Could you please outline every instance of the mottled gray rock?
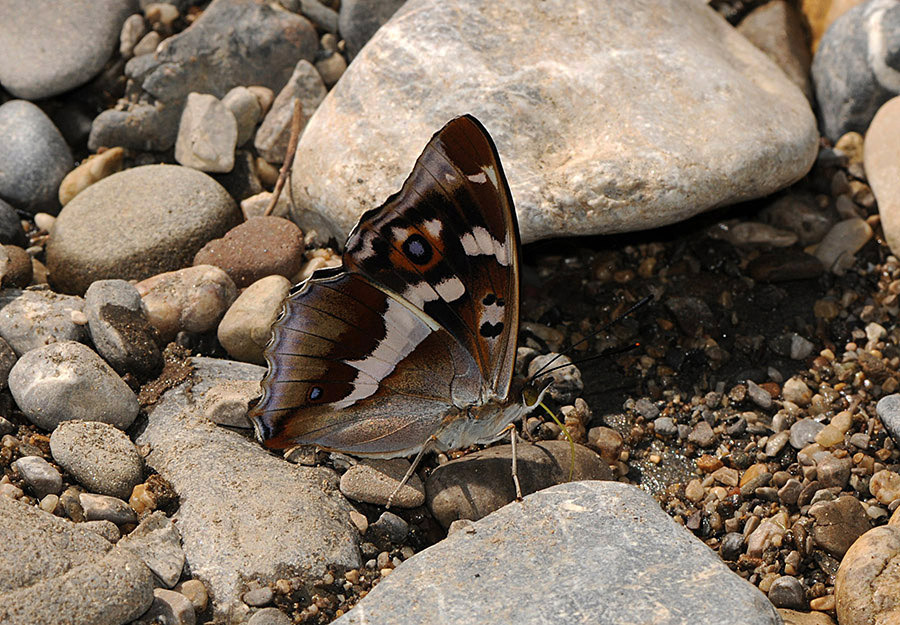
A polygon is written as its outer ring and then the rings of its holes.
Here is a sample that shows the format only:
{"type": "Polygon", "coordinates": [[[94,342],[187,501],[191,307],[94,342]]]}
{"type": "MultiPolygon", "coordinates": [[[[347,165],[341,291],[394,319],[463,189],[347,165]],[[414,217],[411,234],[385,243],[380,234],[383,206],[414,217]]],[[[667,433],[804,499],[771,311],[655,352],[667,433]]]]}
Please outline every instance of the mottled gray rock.
{"type": "Polygon", "coordinates": [[[148,608],[152,602],[153,574],[131,554],[118,549],[96,533],[34,507],[0,496],[0,541],[5,546],[0,552],[0,569],[4,572],[0,579],[0,621],[7,625],[28,625],[59,622],[60,615],[64,614],[67,623],[74,625],[120,625],[134,619],[148,608]]]}
{"type": "Polygon", "coordinates": [[[428,139],[450,119],[465,112],[475,115],[493,136],[515,199],[523,241],[567,235],[620,232],[676,222],[708,209],[770,194],[800,178],[809,170],[817,155],[818,131],[808,101],[776,65],[705,4],[684,0],[642,0],[630,3],[626,13],[615,0],[569,2],[450,0],[409,0],[368,42],[317,110],[300,140],[293,170],[294,217],[299,226],[344,239],[362,212],[380,204],[400,187],[428,139]]]}
{"type": "Polygon", "coordinates": [[[137,10],[137,2],[133,0],[97,0],[85,3],[75,3],[64,0],[7,0],[3,7],[3,18],[0,22],[0,84],[14,96],[29,100],[38,100],[65,92],[86,82],[100,71],[113,52],[124,20],[137,10]]]}
{"type": "Polygon", "coordinates": [[[196,621],[195,609],[189,599],[180,593],[164,589],[153,589],[153,603],[147,612],[135,621],[133,625],[156,625],[161,622],[167,625],[194,625],[196,621]]]}
{"type": "Polygon", "coordinates": [[[0,106],[0,197],[15,207],[33,213],[41,211],[55,214],[59,209],[57,190],[62,179],[74,166],[72,155],[62,135],[49,118],[35,105],[24,100],[12,100],[0,106]]]}
{"type": "Polygon", "coordinates": [[[143,465],[140,454],[127,435],[112,425],[93,421],[67,421],[59,425],[51,434],[50,447],[53,459],[89,491],[125,499],[129,498],[135,485],[142,481],[143,465]]]}
{"type": "Polygon", "coordinates": [[[895,393],[881,398],[876,405],[876,413],[893,440],[900,442],[900,394],[895,393]]]}
{"type": "Polygon", "coordinates": [[[139,376],[148,376],[159,370],[163,363],[155,331],[147,319],[140,294],[132,284],[123,280],[99,280],[92,283],[85,293],[84,311],[88,320],[88,326],[94,346],[100,355],[119,373],[131,372],[139,376]]]}
{"type": "Polygon", "coordinates": [[[93,281],[107,278],[140,279],[190,265],[194,255],[207,241],[221,236],[240,221],[240,212],[233,200],[222,187],[206,174],[189,168],[169,165],[149,165],[125,170],[97,182],[80,193],[61,210],[47,248],[47,264],[53,286],[60,291],[83,293],[93,281]],[[100,237],[97,232],[115,231],[129,236],[100,237]]]}
{"type": "Polygon", "coordinates": [[[265,582],[274,581],[286,569],[300,571],[310,575],[321,575],[329,565],[351,568],[361,566],[357,548],[358,532],[349,521],[350,506],[337,492],[337,476],[330,470],[293,465],[264,451],[257,443],[211,424],[201,416],[199,399],[213,386],[228,380],[259,380],[263,367],[207,358],[193,358],[193,387],[183,385],[166,393],[149,414],[147,426],[137,438],[137,444],[150,444],[151,452],[145,461],[173,485],[180,498],[180,506],[175,518],[191,573],[209,587],[216,614],[228,613],[235,605],[241,606],[240,597],[245,588],[242,580],[253,578],[265,582]]]}
{"type": "MultiPolygon", "coordinates": [[[[340,477],[340,491],[351,500],[372,503],[378,505],[385,505],[410,467],[410,462],[403,458],[388,459],[364,459],[350,468],[340,477]]],[[[404,486],[397,492],[392,501],[392,505],[403,508],[411,508],[421,506],[425,500],[424,486],[418,476],[413,474],[404,486]]]]}
{"type": "Polygon", "coordinates": [[[0,243],[16,245],[23,248],[28,246],[28,241],[23,228],[21,220],[13,207],[6,202],[0,199],[0,243]]]}
{"type": "Polygon", "coordinates": [[[367,42],[383,24],[387,22],[396,11],[403,5],[405,0],[342,0],[338,20],[338,27],[341,35],[345,40],[349,57],[352,60],[367,42]]]}
{"type": "MultiPolygon", "coordinates": [[[[511,473],[512,465],[511,445],[497,445],[444,464],[431,473],[426,482],[426,502],[435,517],[445,528],[458,519],[478,520],[514,500],[516,495],[511,473]]],[[[543,441],[536,444],[524,443],[517,445],[517,469],[523,495],[569,481],[573,461],[571,447],[567,441],[543,441]]],[[[612,472],[596,453],[580,445],[575,445],[573,480],[613,480],[612,472]]]]}
{"type": "Polygon", "coordinates": [[[143,520],[137,528],[119,542],[119,546],[132,552],[156,575],[165,587],[172,588],[179,581],[185,562],[185,556],[181,546],[181,538],[174,524],[160,511],[155,511],[143,520]]]}
{"type": "Polygon", "coordinates": [[[614,482],[585,481],[559,485],[526,497],[523,502],[511,504],[408,559],[335,624],[455,623],[462,625],[491,622],[528,624],[584,622],[601,623],[652,623],[660,625],[697,623],[781,625],[779,616],[763,594],[729,570],[716,554],[667,516],[652,497],[635,487],[614,482]],[[535,593],[537,587],[553,588],[553,593],[535,593]],[[440,583],[435,583],[435,570],[440,570],[440,583]]]}
{"type": "Polygon", "coordinates": [[[137,398],[124,381],[93,351],[79,343],[66,341],[31,350],[21,357],[10,372],[9,381],[10,390],[18,406],[31,422],[46,430],[54,430],[62,421],[77,420],[101,421],[125,429],[134,421],[139,409],[137,398]]]}
{"type": "Polygon", "coordinates": [[[238,136],[237,122],[234,115],[222,102],[212,95],[191,92],[188,96],[180,120],[178,133],[175,144],[175,158],[182,165],[202,171],[221,173],[230,172],[234,165],[234,154],[238,136]]]}
{"type": "Polygon", "coordinates": [[[119,35],[119,51],[122,58],[127,59],[131,58],[134,54],[134,49],[137,43],[143,38],[147,31],[147,25],[143,15],[139,14],[133,14],[124,20],[119,35]]]}
{"type": "Polygon", "coordinates": [[[254,145],[260,155],[266,160],[272,163],[284,162],[290,137],[294,106],[296,100],[300,101],[304,124],[301,129],[313,114],[326,95],[327,91],[321,76],[314,66],[308,60],[300,60],[284,88],[277,95],[270,110],[266,115],[256,134],[254,145]]]}
{"type": "Polygon", "coordinates": [[[174,144],[183,104],[189,92],[207,93],[220,98],[235,86],[262,85],[278,92],[284,85],[299,59],[312,60],[318,46],[315,30],[305,18],[282,9],[273,3],[254,0],[215,0],[188,29],[164,41],[155,52],[131,59],[126,66],[125,73],[143,93],[142,100],[127,111],[107,110],[95,119],[89,141],[91,151],[103,146],[120,145],[127,148],[150,150],[166,150],[174,144]]]}
{"type": "Polygon", "coordinates": [[[20,474],[28,486],[39,499],[49,494],[59,494],[63,483],[61,474],[41,456],[24,456],[15,461],[12,465],[20,474]]]}
{"type": "Polygon", "coordinates": [[[47,290],[31,291],[22,291],[14,289],[7,289],[0,292],[0,335],[19,356],[34,349],[62,341],[81,341],[86,336],[84,326],[76,322],[78,315],[83,312],[84,301],[79,297],[61,295],[47,290]]]}
{"type": "Polygon", "coordinates": [[[897,53],[900,48],[900,4],[892,0],[869,0],[847,11],[833,22],[822,38],[813,60],[811,69],[823,134],[834,142],[848,131],[856,131],[864,134],[879,107],[900,91],[900,58],[897,53]]]}

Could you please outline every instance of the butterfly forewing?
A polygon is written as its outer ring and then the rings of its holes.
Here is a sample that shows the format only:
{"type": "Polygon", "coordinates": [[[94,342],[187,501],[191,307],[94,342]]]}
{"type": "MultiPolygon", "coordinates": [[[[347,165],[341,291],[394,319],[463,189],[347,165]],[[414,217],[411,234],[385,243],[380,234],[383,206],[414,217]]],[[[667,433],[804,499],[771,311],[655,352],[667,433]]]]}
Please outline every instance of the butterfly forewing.
{"type": "Polygon", "coordinates": [[[344,273],[318,278],[316,274],[286,301],[284,313],[274,326],[273,338],[266,352],[270,370],[263,382],[264,397],[250,414],[268,447],[279,448],[306,443],[362,455],[406,455],[414,452],[436,431],[453,402],[468,404],[478,400],[478,368],[462,346],[448,333],[398,299],[386,293],[361,275],[344,273]]]}
{"type": "Polygon", "coordinates": [[[501,398],[507,394],[512,373],[518,324],[518,233],[511,195],[494,146],[483,126],[469,115],[452,120],[428,143],[401,191],[379,208],[365,213],[348,240],[343,262],[349,271],[359,271],[405,299],[448,331],[468,350],[477,364],[485,387],[501,398]]]}
{"type": "MultiPolygon", "coordinates": [[[[387,457],[414,454],[434,436],[453,431],[452,440],[466,440],[467,425],[487,402],[506,399],[511,381],[518,327],[519,281],[519,240],[511,195],[492,141],[478,121],[466,115],[450,122],[430,140],[401,190],[380,207],[365,213],[347,241],[342,270],[319,271],[292,291],[266,350],[269,371],[263,382],[263,397],[250,415],[264,444],[274,449],[309,443],[354,454],[387,457]]],[[[478,421],[478,432],[492,429],[494,418],[478,421]]]]}

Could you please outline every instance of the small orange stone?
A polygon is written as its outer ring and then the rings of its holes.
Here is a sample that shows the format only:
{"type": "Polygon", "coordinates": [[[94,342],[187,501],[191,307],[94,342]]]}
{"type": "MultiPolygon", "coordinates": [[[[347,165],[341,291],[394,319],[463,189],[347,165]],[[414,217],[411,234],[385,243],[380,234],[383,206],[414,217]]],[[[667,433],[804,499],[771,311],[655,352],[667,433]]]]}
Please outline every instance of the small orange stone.
{"type": "Polygon", "coordinates": [[[703,473],[710,473],[722,467],[723,463],[717,458],[708,454],[703,454],[697,461],[697,466],[703,473]]]}

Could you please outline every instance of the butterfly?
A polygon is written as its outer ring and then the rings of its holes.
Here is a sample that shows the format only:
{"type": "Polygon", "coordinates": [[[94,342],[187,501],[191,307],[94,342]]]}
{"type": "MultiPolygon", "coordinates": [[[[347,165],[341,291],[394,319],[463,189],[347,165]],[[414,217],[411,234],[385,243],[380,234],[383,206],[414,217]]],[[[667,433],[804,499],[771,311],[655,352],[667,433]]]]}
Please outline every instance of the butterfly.
{"type": "Polygon", "coordinates": [[[290,291],[265,352],[269,370],[262,383],[263,396],[249,414],[259,439],[271,450],[307,445],[363,457],[390,458],[424,454],[425,450],[447,451],[498,439],[507,427],[537,407],[548,387],[513,375],[519,322],[520,240],[513,200],[494,143],[483,125],[469,114],[453,119],[431,138],[400,190],[379,207],[365,212],[347,239],[340,267],[318,270],[290,291]]]}

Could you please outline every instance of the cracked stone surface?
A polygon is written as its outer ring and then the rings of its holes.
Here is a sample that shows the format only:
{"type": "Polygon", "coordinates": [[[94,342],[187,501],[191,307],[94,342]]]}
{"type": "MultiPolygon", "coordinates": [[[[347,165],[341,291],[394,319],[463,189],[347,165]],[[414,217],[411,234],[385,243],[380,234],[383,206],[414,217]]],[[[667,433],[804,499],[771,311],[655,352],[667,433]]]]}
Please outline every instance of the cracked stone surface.
{"type": "Polygon", "coordinates": [[[716,554],[665,514],[653,498],[636,487],[615,482],[585,481],[563,484],[529,495],[521,502],[508,505],[407,560],[335,624],[477,624],[491,622],[514,623],[521,625],[582,622],[610,624],[649,623],[660,625],[696,623],[781,625],[775,608],[760,591],[729,570],[716,554]]]}

